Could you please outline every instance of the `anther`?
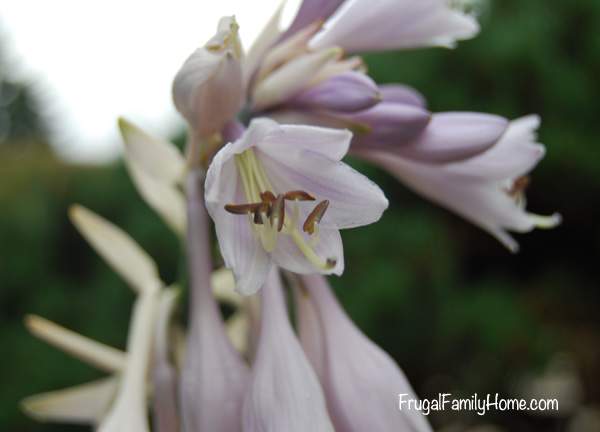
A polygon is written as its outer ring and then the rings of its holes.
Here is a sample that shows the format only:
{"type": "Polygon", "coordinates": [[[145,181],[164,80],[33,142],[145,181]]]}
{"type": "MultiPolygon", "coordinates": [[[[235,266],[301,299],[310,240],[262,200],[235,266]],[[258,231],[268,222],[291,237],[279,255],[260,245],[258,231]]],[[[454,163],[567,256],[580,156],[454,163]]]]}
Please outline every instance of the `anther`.
{"type": "Polygon", "coordinates": [[[228,204],[224,207],[227,212],[238,215],[242,215],[247,214],[254,213],[264,204],[260,203],[251,203],[247,204],[239,204],[241,205],[228,204]]]}
{"type": "Polygon", "coordinates": [[[275,202],[276,198],[276,196],[270,191],[266,191],[259,194],[263,203],[271,204],[271,203],[275,202]]]}
{"type": "Polygon", "coordinates": [[[299,190],[295,191],[290,191],[283,195],[285,200],[294,201],[315,201],[315,198],[311,195],[304,191],[299,190]]]}
{"type": "Polygon", "coordinates": [[[284,195],[279,194],[275,200],[270,209],[270,221],[273,226],[275,217],[277,217],[277,230],[280,232],[282,229],[284,224],[285,212],[284,195]]]}
{"type": "Polygon", "coordinates": [[[333,269],[336,265],[337,264],[337,260],[332,258],[328,258],[326,261],[326,264],[327,270],[333,269]]]}
{"type": "Polygon", "coordinates": [[[523,176],[518,178],[514,181],[512,185],[507,191],[508,195],[512,197],[517,197],[523,193],[527,188],[531,181],[529,176],[523,176]]]}
{"type": "Polygon", "coordinates": [[[329,200],[324,200],[317,204],[310,214],[308,216],[306,220],[303,225],[303,231],[309,234],[313,234],[315,231],[315,226],[320,222],[326,211],[329,205],[329,200]]]}

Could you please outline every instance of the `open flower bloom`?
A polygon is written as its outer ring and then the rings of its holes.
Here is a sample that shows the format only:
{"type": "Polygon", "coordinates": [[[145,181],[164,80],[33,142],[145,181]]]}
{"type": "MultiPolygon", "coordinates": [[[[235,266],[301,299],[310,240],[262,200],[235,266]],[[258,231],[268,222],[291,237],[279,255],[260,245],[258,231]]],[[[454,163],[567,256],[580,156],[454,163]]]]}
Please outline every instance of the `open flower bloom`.
{"type": "Polygon", "coordinates": [[[281,126],[271,120],[259,119],[253,121],[248,129],[237,141],[227,144],[215,157],[208,171],[206,183],[206,202],[209,213],[214,221],[221,250],[227,266],[233,270],[240,293],[251,294],[261,288],[273,262],[281,267],[297,273],[342,274],[344,266],[342,243],[339,230],[369,224],[378,220],[388,205],[385,195],[376,185],[341,161],[348,149],[352,135],[346,131],[304,126],[281,126]]]}
{"type": "Polygon", "coordinates": [[[284,431],[289,432],[333,432],[334,429],[329,418],[323,393],[315,373],[306,358],[289,322],[278,270],[273,267],[262,292],[262,318],[257,352],[253,367],[251,380],[244,404],[242,432],[284,431]]]}
{"type": "MultiPolygon", "coordinates": [[[[536,142],[536,131],[540,123],[538,116],[529,116],[511,122],[488,150],[471,157],[446,163],[426,162],[401,156],[389,151],[376,149],[374,145],[369,148],[360,148],[355,151],[356,155],[380,165],[403,182],[425,196],[444,206],[491,233],[513,252],[518,251],[518,244],[506,231],[527,232],[535,228],[552,228],[560,222],[560,215],[545,217],[526,212],[525,189],[528,183],[527,175],[543,157],[545,153],[544,147],[536,142]]],[[[475,139],[478,133],[471,134],[471,148],[485,148],[491,137],[496,134],[493,127],[479,130],[480,140],[475,139]]],[[[461,135],[457,133],[456,138],[460,141],[461,135]]]]}
{"type": "Polygon", "coordinates": [[[383,432],[405,431],[428,432],[432,430],[425,417],[416,410],[399,410],[395,402],[399,394],[405,394],[407,398],[417,400],[416,396],[409,382],[390,356],[371,341],[358,329],[345,313],[337,301],[325,278],[319,275],[311,275],[301,277],[302,287],[297,291],[299,329],[301,342],[310,361],[318,374],[325,393],[328,407],[336,431],[351,432],[361,432],[371,430],[383,432]]]}

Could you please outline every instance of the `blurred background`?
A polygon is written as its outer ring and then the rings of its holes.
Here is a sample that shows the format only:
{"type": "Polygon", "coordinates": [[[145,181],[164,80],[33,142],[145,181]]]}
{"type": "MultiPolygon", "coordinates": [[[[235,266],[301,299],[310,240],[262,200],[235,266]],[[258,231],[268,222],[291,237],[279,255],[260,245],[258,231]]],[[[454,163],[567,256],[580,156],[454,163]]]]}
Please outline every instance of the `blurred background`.
{"type": "MultiPolygon", "coordinates": [[[[442,431],[541,431],[600,432],[600,225],[600,79],[600,1],[574,0],[567,2],[499,0],[483,3],[481,35],[452,51],[440,49],[367,56],[371,73],[378,82],[405,82],[426,94],[432,111],[469,110],[494,113],[513,118],[530,113],[542,114],[541,141],[548,147],[548,156],[534,173],[528,196],[530,209],[540,213],[562,212],[565,221],[559,229],[520,236],[521,253],[512,255],[485,233],[414,194],[381,171],[356,163],[386,191],[392,206],[379,224],[343,232],[348,267],[343,277],[331,279],[343,304],[362,330],[397,359],[421,397],[434,398],[439,392],[460,395],[499,393],[504,397],[557,398],[561,404],[559,413],[489,413],[483,418],[471,412],[432,413],[431,422],[442,431]]],[[[124,347],[132,296],[122,280],[112,273],[69,224],[66,213],[70,203],[81,203],[124,228],[158,261],[164,281],[176,280],[180,265],[179,242],[138,196],[120,160],[111,154],[120,142],[106,139],[107,148],[81,156],[56,134],[57,128],[70,128],[49,103],[46,75],[16,73],[22,69],[8,15],[0,12],[0,135],[0,339],[2,346],[0,373],[0,429],[18,432],[83,431],[89,429],[73,426],[40,424],[23,416],[17,402],[27,395],[82,383],[101,375],[96,371],[28,335],[21,321],[25,313],[35,313],[116,347],[124,347]]],[[[108,92],[122,84],[87,75],[88,84],[108,92]]],[[[151,123],[155,114],[127,106],[132,120],[151,123]]],[[[183,142],[181,123],[169,123],[161,131],[173,131],[172,139],[183,142]]],[[[213,24],[187,42],[196,45],[213,30],[213,24]]],[[[173,63],[173,75],[190,48],[173,63]]],[[[161,60],[144,55],[139,61],[161,60]]],[[[111,66],[127,70],[128,63],[111,66]]],[[[112,109],[119,111],[119,97],[112,109]]]]}

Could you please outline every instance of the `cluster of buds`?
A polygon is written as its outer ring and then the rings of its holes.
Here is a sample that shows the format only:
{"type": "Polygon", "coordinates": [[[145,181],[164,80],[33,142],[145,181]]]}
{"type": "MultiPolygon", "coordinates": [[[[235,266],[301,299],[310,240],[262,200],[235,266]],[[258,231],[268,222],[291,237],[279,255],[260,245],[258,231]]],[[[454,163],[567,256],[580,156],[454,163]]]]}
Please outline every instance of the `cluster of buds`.
{"type": "Polygon", "coordinates": [[[432,431],[427,419],[417,411],[399,411],[395,402],[399,393],[417,396],[394,361],[355,327],[336,299],[324,275],[342,275],[345,264],[340,230],[377,222],[389,204],[380,187],[342,161],[349,154],[381,166],[406,185],[490,232],[514,252],[518,246],[507,230],[522,232],[558,224],[559,215],[545,217],[526,212],[524,194],[529,172],[544,156],[544,147],[535,141],[539,120],[535,115],[512,121],[495,115],[458,112],[430,113],[423,96],[407,85],[378,85],[368,77],[364,61],[353,53],[434,46],[449,47],[478,33],[478,24],[462,3],[443,0],[304,0],[290,26],[281,29],[279,8],[247,54],[243,51],[234,17],[222,18],[214,37],[191,55],[173,80],[174,104],[190,125],[185,157],[173,144],[150,136],[126,120],[120,121],[128,170],[142,197],[183,240],[187,248],[190,299],[189,324],[185,333],[172,320],[179,296],[159,279],[156,264],[124,232],[80,206],[71,211],[73,221],[89,242],[138,293],[126,353],[95,342],[39,318],[27,319],[33,333],[111,374],[107,380],[25,399],[24,409],[38,419],[94,424],[100,432],[148,431],[150,412],[155,432],[189,431],[231,432],[432,431]],[[214,272],[211,253],[211,218],[226,269],[214,272]],[[225,323],[217,301],[228,302],[236,311],[225,323]],[[288,303],[295,305],[296,330],[288,318],[288,303]]]}

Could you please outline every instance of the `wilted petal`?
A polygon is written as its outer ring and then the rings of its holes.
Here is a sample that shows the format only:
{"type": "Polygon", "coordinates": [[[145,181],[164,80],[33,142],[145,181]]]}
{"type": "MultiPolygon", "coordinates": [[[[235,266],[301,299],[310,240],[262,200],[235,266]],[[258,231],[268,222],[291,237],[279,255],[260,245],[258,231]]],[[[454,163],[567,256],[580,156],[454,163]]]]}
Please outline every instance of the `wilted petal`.
{"type": "Polygon", "coordinates": [[[238,30],[238,25],[232,17],[226,17],[221,20],[217,34],[203,47],[195,51],[186,61],[176,76],[173,85],[173,100],[178,110],[186,119],[196,134],[200,136],[207,136],[220,131],[227,122],[236,115],[243,102],[244,88],[242,69],[240,59],[242,54],[237,34],[238,30]]]}
{"type": "Polygon", "coordinates": [[[380,0],[375,2],[368,0],[347,0],[325,24],[324,29],[311,41],[310,48],[317,49],[333,46],[339,46],[350,52],[391,50],[395,49],[434,46],[452,47],[456,41],[473,37],[479,30],[479,26],[473,17],[451,7],[447,0],[380,0]]]}
{"type": "Polygon", "coordinates": [[[535,131],[539,124],[539,118],[532,116],[511,122],[508,129],[498,142],[489,150],[476,157],[463,161],[445,164],[429,164],[413,161],[395,155],[389,152],[366,151],[360,150],[356,154],[383,167],[403,182],[425,196],[458,214],[489,232],[497,238],[514,253],[518,250],[518,243],[505,231],[528,232],[535,228],[552,228],[560,222],[560,216],[542,217],[529,213],[524,209],[523,200],[512,194],[511,189],[517,179],[534,167],[544,154],[543,148],[535,142],[535,131]]]}
{"type": "Polygon", "coordinates": [[[127,165],[131,178],[138,191],[144,200],[163,220],[175,233],[181,236],[185,233],[186,226],[185,201],[183,194],[177,187],[157,181],[140,168],[134,163],[128,161],[127,165]]]}
{"type": "Polygon", "coordinates": [[[378,87],[383,100],[387,102],[393,102],[418,106],[424,108],[426,108],[427,103],[423,95],[411,87],[405,85],[395,84],[385,84],[378,87]]]}
{"type": "Polygon", "coordinates": [[[347,112],[352,112],[364,110],[370,108],[382,99],[377,86],[369,77],[361,73],[349,71],[335,76],[301,93],[288,103],[293,106],[334,111],[347,112]]]}
{"type": "Polygon", "coordinates": [[[179,430],[179,414],[177,404],[177,371],[171,361],[171,347],[169,343],[170,329],[172,314],[177,303],[179,292],[178,288],[170,288],[163,291],[160,296],[156,321],[156,328],[153,355],[152,375],[153,381],[153,419],[155,432],[174,432],[179,430]]]}
{"type": "Polygon", "coordinates": [[[147,386],[147,377],[153,337],[153,326],[158,304],[158,297],[157,293],[150,292],[141,294],[135,303],[127,346],[128,358],[121,380],[117,396],[111,409],[98,428],[98,432],[126,432],[137,431],[142,432],[149,431],[146,406],[147,386]]]}
{"type": "Polygon", "coordinates": [[[161,140],[151,136],[135,125],[123,118],[119,118],[119,127],[125,143],[126,158],[140,168],[149,176],[157,182],[174,185],[182,181],[185,168],[185,161],[178,148],[169,142],[161,140]]]}
{"type": "Polygon", "coordinates": [[[416,410],[399,410],[396,402],[399,394],[407,394],[407,398],[416,399],[415,394],[404,374],[387,354],[367,338],[344,313],[323,277],[315,275],[301,278],[311,300],[300,297],[300,301],[312,301],[313,310],[306,305],[298,309],[300,313],[313,312],[308,316],[299,316],[300,330],[310,332],[301,336],[301,340],[307,344],[307,354],[310,360],[321,372],[320,376],[326,398],[329,411],[336,431],[351,432],[377,431],[382,432],[408,431],[423,432],[432,430],[424,416],[416,410]],[[313,326],[320,326],[320,340],[311,340],[319,334],[313,326]],[[305,323],[306,319],[317,320],[310,326],[305,323]]]}
{"type": "Polygon", "coordinates": [[[254,110],[259,111],[268,107],[276,105],[283,102],[302,91],[311,81],[315,74],[328,63],[341,56],[341,51],[336,47],[302,55],[287,63],[269,75],[256,85],[252,95],[252,104],[254,110]]]}
{"type": "Polygon", "coordinates": [[[285,431],[290,432],[333,432],[333,428],[329,419],[322,391],[315,374],[307,360],[288,320],[281,284],[277,270],[273,268],[263,291],[262,318],[259,344],[253,368],[250,386],[243,406],[243,432],[285,431]]]}
{"type": "Polygon", "coordinates": [[[156,264],[146,253],[128,234],[98,215],[79,205],[73,205],[69,211],[70,219],[79,231],[112,268],[126,280],[130,286],[140,293],[156,291],[162,284],[160,280],[156,264]]]}
{"type": "Polygon", "coordinates": [[[43,318],[35,315],[27,315],[25,318],[25,324],[28,330],[35,336],[77,358],[93,366],[105,371],[112,373],[121,372],[124,370],[127,358],[125,353],[119,350],[88,338],[43,318]]]}
{"type": "Polygon", "coordinates": [[[26,414],[38,421],[83,424],[98,424],[108,410],[115,396],[118,386],[118,380],[115,376],[77,386],[27,397],[21,403],[21,407],[26,414]]]}

